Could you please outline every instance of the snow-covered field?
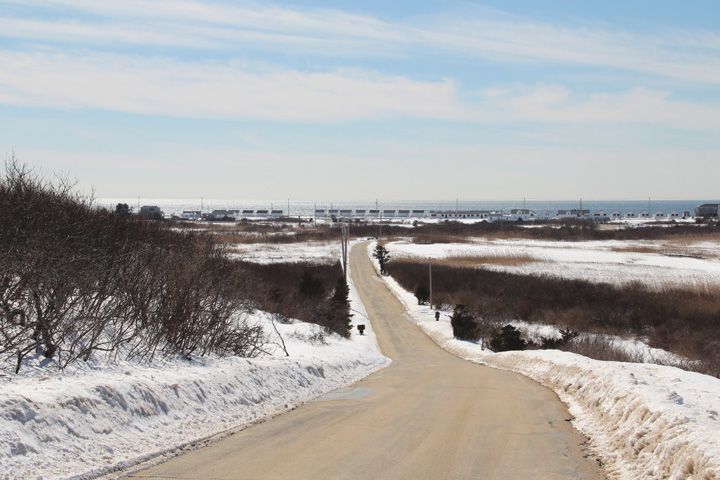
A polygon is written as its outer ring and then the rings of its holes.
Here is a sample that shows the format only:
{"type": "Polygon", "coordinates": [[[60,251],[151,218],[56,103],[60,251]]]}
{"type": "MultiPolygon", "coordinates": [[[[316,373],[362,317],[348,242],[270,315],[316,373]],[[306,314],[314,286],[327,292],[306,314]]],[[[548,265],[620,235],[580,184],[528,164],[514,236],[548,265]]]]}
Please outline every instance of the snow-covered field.
{"type": "Polygon", "coordinates": [[[323,263],[330,264],[339,260],[341,255],[341,245],[339,240],[333,243],[325,242],[314,242],[279,244],[259,243],[238,245],[233,249],[232,257],[251,262],[262,263],[297,262],[323,263]]]}
{"type": "MultiPolygon", "coordinates": [[[[602,462],[609,479],[695,479],[720,478],[720,379],[667,366],[598,361],[567,352],[551,350],[494,353],[480,348],[480,344],[454,339],[449,319],[450,311],[443,312],[440,321],[435,321],[434,312],[427,306],[419,306],[413,294],[403,289],[390,277],[384,277],[385,281],[406,306],[412,319],[440,346],[457,356],[479,363],[520,373],[552,389],[568,405],[575,427],[589,438],[588,446],[602,462]]],[[[398,251],[397,242],[386,246],[391,254],[398,251]]]]}
{"type": "MultiPolygon", "coordinates": [[[[370,327],[362,337],[354,332],[350,341],[328,336],[326,345],[313,340],[316,327],[298,322],[290,325],[278,324],[290,354],[288,358],[278,345],[273,354],[258,359],[218,358],[156,361],[150,364],[96,362],[59,372],[50,365],[30,364],[18,376],[0,375],[0,478],[91,478],[143,462],[161,459],[282,412],[336,388],[345,386],[388,364],[389,360],[381,355],[362,305],[351,285],[351,299],[356,321],[370,327]]],[[[437,323],[430,308],[416,305],[415,297],[386,276],[385,280],[406,305],[413,320],[442,347],[465,359],[521,373],[553,389],[569,407],[577,428],[589,437],[589,446],[602,461],[610,478],[720,478],[720,380],[670,367],[597,361],[566,352],[538,351],[492,353],[471,342],[453,340],[447,314],[437,323]]],[[[506,241],[510,248],[523,248],[535,255],[560,251],[555,255],[576,255],[580,264],[591,258],[599,271],[615,268],[613,255],[636,255],[637,263],[656,269],[669,268],[652,263],[662,260],[663,255],[613,251],[606,242],[563,245],[553,242],[506,241]]],[[[253,247],[254,261],[284,261],[338,257],[332,246],[264,246],[253,247]]],[[[387,245],[392,255],[434,256],[459,255],[468,244],[448,246],[403,244],[398,242],[387,245]]],[[[702,269],[688,267],[687,258],[665,257],[683,262],[674,265],[671,277],[683,281],[702,269]]],[[[258,311],[252,318],[270,327],[269,316],[258,311]]],[[[717,270],[705,270],[706,279],[717,281],[717,270]]],[[[532,270],[544,262],[532,262],[524,266],[532,270]]],[[[490,255],[472,250],[470,256],[490,255]]],[[[488,241],[488,249],[499,247],[488,241]]],[[[558,271],[570,270],[568,263],[558,271]]]]}
{"type": "Polygon", "coordinates": [[[507,240],[481,240],[471,243],[441,244],[417,244],[405,241],[391,242],[385,246],[394,258],[411,257],[419,258],[448,259],[455,257],[486,257],[495,261],[478,262],[483,268],[520,274],[547,275],[598,282],[621,284],[639,282],[656,289],[662,289],[668,286],[688,286],[700,288],[712,288],[720,286],[720,243],[707,241],[684,245],[660,241],[606,241],[566,242],[511,239],[507,240]]]}
{"type": "MultiPolygon", "coordinates": [[[[95,361],[62,371],[33,359],[24,366],[19,375],[0,375],[0,479],[93,478],[148,461],[156,462],[202,443],[219,438],[255,422],[277,415],[335,389],[349,385],[390,363],[380,352],[364,308],[351,284],[350,299],[355,321],[366,325],[365,335],[360,336],[355,329],[350,340],[328,335],[324,343],[317,340],[318,326],[299,322],[277,325],[290,356],[286,356],[277,337],[272,354],[254,359],[232,358],[205,358],[157,360],[149,364],[95,361]]],[[[270,315],[255,311],[250,320],[261,322],[271,335],[273,331],[270,315]]]]}

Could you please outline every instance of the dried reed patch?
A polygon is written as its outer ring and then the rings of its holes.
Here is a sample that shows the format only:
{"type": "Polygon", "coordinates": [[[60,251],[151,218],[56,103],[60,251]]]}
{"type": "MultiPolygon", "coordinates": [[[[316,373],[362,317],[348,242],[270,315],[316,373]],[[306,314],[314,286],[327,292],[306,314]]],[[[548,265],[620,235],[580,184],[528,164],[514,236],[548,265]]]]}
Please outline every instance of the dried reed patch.
{"type": "MultiPolygon", "coordinates": [[[[439,259],[433,261],[434,265],[453,267],[467,267],[471,268],[486,265],[511,266],[516,267],[535,262],[546,261],[524,254],[510,254],[506,255],[491,255],[469,256],[452,256],[439,259]]],[[[404,261],[419,263],[425,263],[428,261],[423,258],[403,258],[404,261]]]]}
{"type": "Polygon", "coordinates": [[[611,247],[610,251],[621,253],[656,254],[662,255],[677,256],[697,258],[710,258],[715,259],[720,258],[720,241],[716,238],[709,237],[706,239],[677,239],[666,241],[661,244],[653,245],[619,246],[611,247]],[[717,243],[717,251],[713,251],[713,247],[708,248],[708,243],[717,243]]]}
{"type": "Polygon", "coordinates": [[[618,253],[631,253],[654,254],[659,254],[664,253],[663,249],[659,246],[637,245],[639,246],[619,246],[611,247],[610,251],[618,253]]]}
{"type": "Polygon", "coordinates": [[[488,265],[509,266],[516,267],[532,263],[543,261],[529,255],[523,254],[514,254],[500,256],[496,255],[472,256],[459,256],[449,257],[439,260],[438,264],[449,266],[466,267],[470,267],[484,265],[488,265]]]}

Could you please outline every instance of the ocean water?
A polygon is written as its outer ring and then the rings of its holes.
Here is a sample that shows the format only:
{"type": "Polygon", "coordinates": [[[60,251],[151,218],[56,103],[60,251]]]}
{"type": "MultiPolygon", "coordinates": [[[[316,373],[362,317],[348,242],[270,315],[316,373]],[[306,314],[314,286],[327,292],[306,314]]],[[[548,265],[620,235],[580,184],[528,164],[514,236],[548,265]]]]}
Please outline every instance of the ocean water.
{"type": "MultiPolygon", "coordinates": [[[[127,203],[136,211],[142,205],[155,205],[161,207],[166,216],[176,215],[180,216],[183,211],[200,211],[206,213],[221,209],[231,210],[260,209],[276,209],[292,216],[313,216],[315,209],[369,209],[391,210],[406,209],[447,211],[464,210],[487,210],[508,212],[512,209],[526,208],[539,212],[546,210],[555,213],[562,209],[580,209],[580,201],[557,200],[481,201],[426,201],[420,200],[410,201],[357,201],[353,202],[331,201],[262,200],[181,198],[172,199],[154,198],[139,198],[114,198],[98,199],[96,204],[113,210],[118,203],[127,203]]],[[[659,210],[668,213],[673,210],[680,213],[689,212],[693,216],[695,207],[704,203],[720,203],[718,199],[686,200],[673,200],[652,199],[648,200],[592,200],[582,201],[582,208],[593,212],[605,211],[608,215],[614,211],[620,212],[624,215],[627,211],[640,212],[647,209],[652,215],[659,210]]]]}

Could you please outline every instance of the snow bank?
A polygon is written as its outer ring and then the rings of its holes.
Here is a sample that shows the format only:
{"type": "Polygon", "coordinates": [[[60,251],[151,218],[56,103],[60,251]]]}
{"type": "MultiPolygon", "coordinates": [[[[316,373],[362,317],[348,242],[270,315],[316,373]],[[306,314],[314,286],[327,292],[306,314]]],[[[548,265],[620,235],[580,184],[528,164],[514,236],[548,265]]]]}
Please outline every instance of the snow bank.
{"type": "MultiPolygon", "coordinates": [[[[304,323],[276,324],[290,356],[286,356],[278,339],[273,355],[254,359],[232,358],[205,358],[158,360],[146,365],[122,361],[105,364],[96,361],[59,371],[34,359],[18,376],[0,376],[0,479],[30,478],[43,479],[68,478],[92,478],[135,465],[146,460],[163,458],[200,443],[216,439],[245,426],[281,413],[337,388],[351,384],[391,362],[378,351],[376,338],[352,283],[350,297],[355,322],[366,324],[365,336],[353,332],[350,341],[331,334],[323,340],[319,326],[304,323]]],[[[252,317],[274,334],[269,315],[257,311],[252,317]]]]}
{"type": "Polygon", "coordinates": [[[440,346],[461,358],[523,374],[554,390],[562,401],[567,404],[576,428],[589,438],[589,447],[602,462],[609,478],[626,479],[648,478],[653,479],[720,478],[720,426],[718,419],[720,408],[720,379],[665,366],[597,361],[571,353],[551,350],[495,353],[482,349],[478,343],[454,340],[448,311],[443,312],[440,321],[435,321],[434,314],[427,306],[418,306],[414,296],[402,288],[389,276],[384,280],[406,306],[415,322],[440,346]]]}

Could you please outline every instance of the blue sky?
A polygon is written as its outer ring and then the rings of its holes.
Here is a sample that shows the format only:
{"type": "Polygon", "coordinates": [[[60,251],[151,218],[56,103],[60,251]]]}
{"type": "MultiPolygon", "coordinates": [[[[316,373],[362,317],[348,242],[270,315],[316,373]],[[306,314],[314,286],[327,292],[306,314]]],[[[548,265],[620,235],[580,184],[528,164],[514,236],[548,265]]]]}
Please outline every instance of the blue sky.
{"type": "Polygon", "coordinates": [[[0,152],[51,172],[66,172],[80,180],[80,187],[100,197],[184,197],[317,200],[418,199],[644,199],[720,198],[720,9],[715,1],[606,1],[602,2],[495,0],[480,2],[386,1],[342,1],[266,2],[171,0],[104,2],[93,0],[0,0],[0,152]]]}

